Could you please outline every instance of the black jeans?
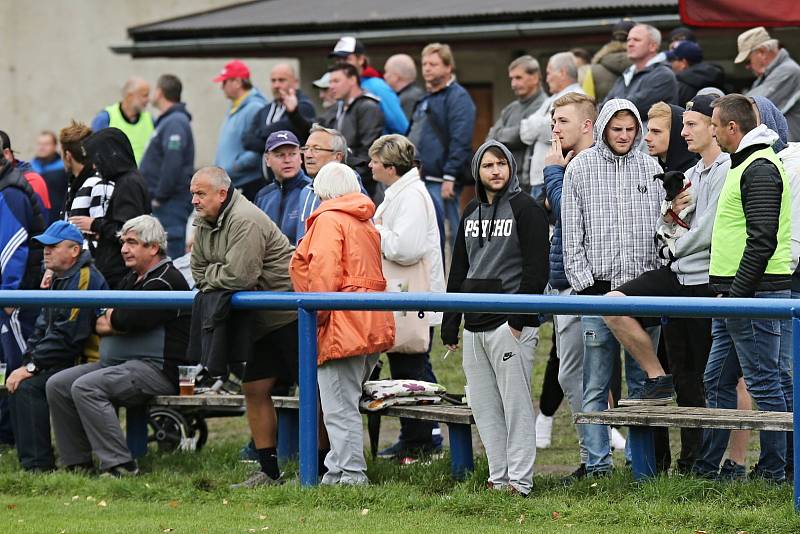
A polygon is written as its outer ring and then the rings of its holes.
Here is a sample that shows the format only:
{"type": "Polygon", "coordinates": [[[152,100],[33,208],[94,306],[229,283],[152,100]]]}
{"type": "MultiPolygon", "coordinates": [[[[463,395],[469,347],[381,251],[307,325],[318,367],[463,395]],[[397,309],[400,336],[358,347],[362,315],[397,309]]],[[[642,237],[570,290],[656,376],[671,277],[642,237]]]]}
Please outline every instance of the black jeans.
{"type": "MultiPolygon", "coordinates": [[[[691,407],[706,407],[703,381],[703,377],[712,342],[711,331],[711,319],[701,318],[671,318],[662,329],[667,348],[669,364],[675,387],[678,406],[691,407]]],[[[681,432],[681,452],[677,464],[678,469],[683,472],[688,472],[702,449],[703,429],[683,428],[681,432]]]]}
{"type": "Polygon", "coordinates": [[[55,461],[53,449],[51,444],[50,421],[50,414],[46,396],[45,384],[49,378],[64,368],[54,368],[40,371],[35,375],[21,382],[15,392],[9,396],[9,404],[13,429],[19,461],[23,469],[30,470],[41,470],[45,471],[55,469],[55,461]]]}
{"type": "MultiPolygon", "coordinates": [[[[429,359],[429,353],[418,353],[414,354],[400,353],[387,353],[392,379],[410,379],[436,382],[429,359]]],[[[399,441],[403,443],[408,449],[430,449],[435,445],[432,436],[433,429],[437,427],[438,423],[402,418],[400,420],[401,428],[399,441]]]]}

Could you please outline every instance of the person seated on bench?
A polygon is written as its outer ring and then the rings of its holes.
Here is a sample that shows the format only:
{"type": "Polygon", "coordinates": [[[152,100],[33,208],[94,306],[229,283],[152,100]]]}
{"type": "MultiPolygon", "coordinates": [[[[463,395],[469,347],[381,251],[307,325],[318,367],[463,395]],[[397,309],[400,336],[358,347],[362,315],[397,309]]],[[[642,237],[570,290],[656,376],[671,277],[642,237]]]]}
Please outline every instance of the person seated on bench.
{"type": "MultiPolygon", "coordinates": [[[[7,377],[6,386],[9,393],[9,406],[19,460],[23,469],[33,471],[49,471],[56,468],[50,434],[50,415],[46,398],[45,385],[49,378],[58,372],[72,366],[86,356],[91,357],[92,348],[96,354],[97,339],[92,334],[93,310],[86,308],[61,308],[47,307],[39,314],[20,366],[7,377]]],[[[57,221],[34,239],[44,245],[44,266],[54,273],[49,290],[99,290],[108,289],[107,283],[100,272],[95,268],[90,253],[82,250],[84,238],[79,229],[66,221],[57,221]]]]}
{"type": "MultiPolygon", "coordinates": [[[[363,448],[363,428],[359,405],[364,381],[369,377],[380,353],[392,347],[395,339],[395,324],[392,311],[355,311],[333,310],[318,313],[318,384],[323,417],[330,443],[330,450],[325,459],[327,470],[322,479],[321,484],[368,484],[363,448]]],[[[358,293],[381,292],[387,288],[382,272],[381,237],[371,221],[376,206],[362,193],[354,170],[341,163],[327,163],[315,178],[314,189],[322,203],[306,221],[306,236],[301,240],[290,265],[290,272],[295,290],[299,292],[354,292],[358,293]]]]}
{"type": "MultiPolygon", "coordinates": [[[[152,396],[176,394],[178,390],[177,365],[185,359],[191,317],[187,311],[172,309],[106,309],[97,317],[95,330],[100,337],[100,361],[66,369],[54,375],[47,381],[46,390],[60,462],[65,468],[93,470],[92,453],[98,458],[100,471],[116,477],[138,474],[138,467],[129,450],[115,409],[116,405],[131,406],[146,403],[152,396]]],[[[119,233],[123,260],[130,271],[120,282],[119,289],[138,291],[189,291],[188,284],[166,255],[167,236],[160,222],[150,215],[142,215],[126,222],[119,233]]]]}

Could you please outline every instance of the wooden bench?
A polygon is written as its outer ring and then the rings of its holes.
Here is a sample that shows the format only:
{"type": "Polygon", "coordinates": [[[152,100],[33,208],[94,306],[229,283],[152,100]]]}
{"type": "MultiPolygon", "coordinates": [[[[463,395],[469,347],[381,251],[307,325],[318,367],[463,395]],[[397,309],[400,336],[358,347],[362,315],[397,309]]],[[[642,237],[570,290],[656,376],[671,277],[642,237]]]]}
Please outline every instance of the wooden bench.
{"type": "MultiPolygon", "coordinates": [[[[148,414],[156,410],[170,410],[183,414],[202,416],[206,410],[237,411],[242,414],[245,406],[244,395],[195,395],[193,396],[157,396],[145,407],[131,408],[127,409],[127,437],[128,445],[134,457],[141,457],[146,453],[148,444],[148,414]]],[[[448,424],[452,473],[455,478],[462,478],[474,469],[471,426],[474,422],[471,409],[465,406],[443,405],[407,406],[394,406],[377,413],[381,416],[400,417],[448,424]]],[[[298,440],[299,432],[299,397],[273,397],[278,416],[278,459],[285,460],[297,456],[299,448],[298,440]]],[[[361,411],[367,415],[376,413],[361,411]]]]}
{"type": "Polygon", "coordinates": [[[628,438],[631,448],[633,476],[638,480],[650,477],[656,474],[653,432],[654,427],[700,428],[717,429],[746,430],[793,431],[793,414],[789,412],[771,412],[744,410],[733,410],[670,406],[626,406],[599,412],[586,412],[574,414],[574,422],[578,424],[600,424],[622,426],[628,426],[630,430],[628,438]]]}

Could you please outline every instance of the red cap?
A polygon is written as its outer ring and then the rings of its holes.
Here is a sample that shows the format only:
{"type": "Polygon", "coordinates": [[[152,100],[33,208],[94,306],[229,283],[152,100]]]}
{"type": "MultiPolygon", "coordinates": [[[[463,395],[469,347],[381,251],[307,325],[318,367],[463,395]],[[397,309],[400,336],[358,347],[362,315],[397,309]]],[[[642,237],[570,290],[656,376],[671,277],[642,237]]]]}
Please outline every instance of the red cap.
{"type": "Polygon", "coordinates": [[[212,80],[215,84],[226,80],[235,78],[244,79],[250,79],[250,71],[246,64],[239,60],[233,60],[226,64],[218,76],[212,80]]]}

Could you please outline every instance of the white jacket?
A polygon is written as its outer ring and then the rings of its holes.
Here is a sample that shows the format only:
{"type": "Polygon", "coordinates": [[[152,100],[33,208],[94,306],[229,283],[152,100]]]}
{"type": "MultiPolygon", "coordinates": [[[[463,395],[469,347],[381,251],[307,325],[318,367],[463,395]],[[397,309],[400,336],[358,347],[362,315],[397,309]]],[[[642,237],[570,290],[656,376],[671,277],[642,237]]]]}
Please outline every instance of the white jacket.
{"type": "Polygon", "coordinates": [[[792,255],[791,267],[793,271],[797,268],[798,262],[798,258],[800,258],[800,143],[789,143],[788,146],[777,154],[783,163],[789,181],[791,193],[792,217],[792,229],[791,233],[792,255]]]}
{"type": "MultiPolygon", "coordinates": [[[[444,293],[446,288],[441,250],[441,244],[439,230],[432,200],[416,168],[409,171],[385,190],[383,202],[379,205],[374,216],[375,225],[381,236],[381,248],[384,258],[401,265],[409,266],[425,259],[430,269],[430,282],[431,292],[444,293]]],[[[431,325],[441,324],[442,313],[428,313],[431,318],[431,325]]]]}

